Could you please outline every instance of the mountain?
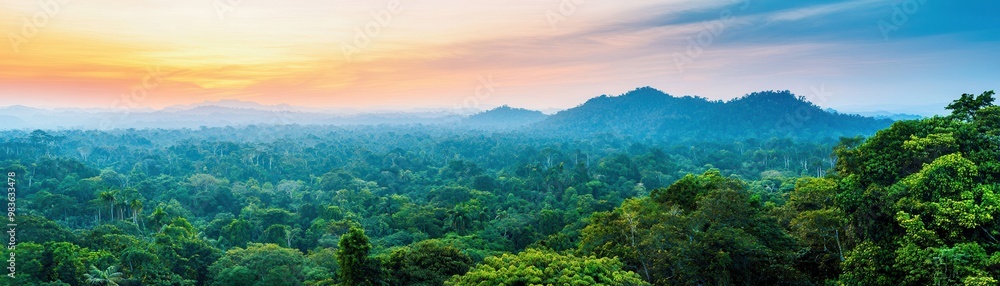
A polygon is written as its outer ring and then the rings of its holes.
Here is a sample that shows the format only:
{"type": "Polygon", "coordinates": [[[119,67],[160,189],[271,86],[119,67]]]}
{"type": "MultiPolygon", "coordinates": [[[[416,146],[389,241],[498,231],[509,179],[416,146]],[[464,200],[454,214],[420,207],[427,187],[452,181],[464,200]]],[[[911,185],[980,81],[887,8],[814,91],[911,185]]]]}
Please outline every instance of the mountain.
{"type": "Polygon", "coordinates": [[[250,109],[266,111],[300,111],[299,108],[285,104],[275,105],[264,105],[256,102],[230,99],[224,99],[226,100],[208,101],[187,105],[175,105],[164,108],[163,111],[176,111],[189,110],[204,107],[219,107],[237,109],[250,109]]]}
{"type": "Polygon", "coordinates": [[[895,113],[887,111],[875,111],[871,112],[861,112],[855,113],[864,116],[871,117],[879,119],[890,119],[895,121],[910,120],[917,120],[925,118],[924,116],[914,114],[900,113],[895,113]]]}
{"type": "Polygon", "coordinates": [[[923,118],[927,118],[935,116],[945,116],[951,114],[951,111],[943,108],[951,103],[950,101],[940,101],[926,102],[919,104],[904,101],[891,104],[885,104],[871,105],[857,104],[840,106],[838,109],[839,112],[844,113],[857,114],[872,117],[887,116],[896,114],[917,115],[923,118]]]}
{"type": "Polygon", "coordinates": [[[484,129],[526,129],[530,131],[572,136],[587,136],[595,134],[615,134],[639,138],[712,140],[716,139],[790,137],[804,139],[837,138],[841,136],[872,135],[875,131],[889,126],[893,120],[882,120],[824,110],[787,91],[770,91],[753,93],[730,101],[713,101],[694,96],[675,97],[649,87],[642,87],[619,96],[601,95],[573,108],[548,116],[538,111],[504,106],[463,118],[455,113],[441,110],[429,110],[404,112],[334,113],[284,105],[263,105],[248,101],[227,100],[172,107],[160,110],[138,109],[124,110],[40,109],[18,106],[0,108],[1,129],[47,129],[188,128],[230,126],[295,124],[308,125],[344,125],[415,124],[453,126],[484,129]]]}
{"type": "Polygon", "coordinates": [[[277,109],[273,106],[266,110],[258,109],[245,102],[234,106],[221,106],[211,104],[173,107],[155,111],[143,109],[130,110],[110,109],[84,111],[76,109],[37,109],[20,106],[0,107],[0,129],[70,129],[185,128],[232,126],[297,124],[304,125],[368,125],[449,124],[453,125],[461,120],[460,116],[445,112],[388,112],[349,114],[340,114],[277,109]]]}
{"type": "Polygon", "coordinates": [[[713,101],[700,97],[691,96],[675,97],[649,87],[642,87],[619,96],[603,95],[589,100],[581,105],[555,114],[534,126],[545,132],[559,132],[569,135],[584,135],[606,133],[642,138],[711,140],[722,139],[789,137],[803,139],[837,138],[843,136],[869,135],[890,125],[893,120],[882,120],[854,115],[831,113],[787,91],[769,91],[752,93],[729,101],[713,101]]]}
{"type": "Polygon", "coordinates": [[[477,128],[496,128],[505,129],[522,127],[536,123],[546,119],[548,116],[539,111],[517,108],[512,108],[505,105],[500,107],[473,115],[463,120],[462,124],[466,126],[477,128]]]}

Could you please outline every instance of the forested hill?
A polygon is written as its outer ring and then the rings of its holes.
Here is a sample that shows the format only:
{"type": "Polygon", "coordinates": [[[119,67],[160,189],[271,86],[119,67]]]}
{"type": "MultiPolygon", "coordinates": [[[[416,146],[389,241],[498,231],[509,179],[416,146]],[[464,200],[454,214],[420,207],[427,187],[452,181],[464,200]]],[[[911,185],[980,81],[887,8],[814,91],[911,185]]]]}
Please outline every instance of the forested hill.
{"type": "Polygon", "coordinates": [[[4,119],[3,129],[92,129],[165,128],[169,129],[209,127],[294,124],[305,125],[403,125],[418,124],[481,129],[511,129],[577,138],[597,134],[608,134],[639,139],[668,140],[690,139],[696,141],[786,138],[798,140],[834,139],[862,135],[873,135],[875,131],[888,127],[894,121],[827,111],[787,91],[770,91],[753,93],[725,102],[694,96],[675,97],[650,87],[642,87],[619,96],[601,96],[593,98],[576,107],[548,116],[538,111],[503,106],[466,117],[444,110],[342,114],[288,106],[268,106],[243,102],[211,102],[195,106],[172,107],[164,110],[134,110],[126,112],[110,109],[39,109],[17,106],[0,108],[0,119],[4,119]]]}
{"type": "Polygon", "coordinates": [[[537,111],[520,108],[513,108],[505,105],[491,110],[482,112],[471,116],[462,121],[463,124],[475,128],[511,128],[520,127],[539,122],[547,118],[547,115],[537,111]]]}
{"type": "Polygon", "coordinates": [[[570,134],[610,133],[642,138],[683,139],[727,139],[789,137],[804,139],[813,139],[847,137],[872,134],[891,125],[892,120],[866,117],[828,112],[788,91],[769,91],[752,93],[727,102],[689,96],[675,97],[653,88],[643,87],[619,96],[602,96],[591,99],[579,106],[557,113],[536,125],[540,130],[570,134]]]}

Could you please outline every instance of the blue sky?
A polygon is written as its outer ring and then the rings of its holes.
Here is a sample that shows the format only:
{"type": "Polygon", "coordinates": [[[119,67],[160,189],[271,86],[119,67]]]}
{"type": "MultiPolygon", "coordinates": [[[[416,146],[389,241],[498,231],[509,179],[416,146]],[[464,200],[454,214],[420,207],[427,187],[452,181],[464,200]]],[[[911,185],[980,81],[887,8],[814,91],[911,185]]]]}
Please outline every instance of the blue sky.
{"type": "Polygon", "coordinates": [[[634,1],[562,0],[515,0],[496,2],[445,0],[401,0],[347,1],[293,0],[281,2],[176,0],[169,5],[122,0],[58,1],[60,8],[34,35],[25,34],[25,20],[45,11],[32,1],[0,0],[0,33],[8,35],[9,45],[0,45],[0,99],[7,103],[49,107],[154,108],[212,100],[238,99],[262,103],[322,107],[375,108],[488,108],[505,105],[550,111],[572,107],[601,94],[617,95],[641,86],[651,86],[674,95],[695,95],[724,100],[761,90],[790,90],[823,106],[848,111],[883,110],[924,114],[943,112],[942,106],[962,94],[998,89],[1000,24],[994,19],[1000,5],[990,1],[951,1],[929,0],[889,1],[640,0],[634,1]],[[135,87],[151,77],[156,79],[156,86],[145,86],[137,97],[135,87]]]}
{"type": "MultiPolygon", "coordinates": [[[[719,20],[719,10],[731,9],[736,16],[712,44],[706,46],[702,55],[690,62],[679,76],[703,79],[709,86],[690,84],[670,78],[662,88],[670,92],[699,94],[713,98],[724,98],[741,90],[772,89],[790,89],[823,105],[840,109],[861,111],[878,109],[916,112],[925,114],[942,110],[941,106],[964,92],[975,93],[996,88],[1000,74],[997,70],[1000,27],[993,16],[1000,8],[995,2],[979,1],[758,1],[697,9],[692,12],[665,11],[661,14],[631,22],[621,30],[670,28],[719,20]],[[682,86],[680,92],[671,88],[674,84],[682,86]]],[[[670,46],[676,41],[676,37],[664,37],[659,45],[670,46]]]]}

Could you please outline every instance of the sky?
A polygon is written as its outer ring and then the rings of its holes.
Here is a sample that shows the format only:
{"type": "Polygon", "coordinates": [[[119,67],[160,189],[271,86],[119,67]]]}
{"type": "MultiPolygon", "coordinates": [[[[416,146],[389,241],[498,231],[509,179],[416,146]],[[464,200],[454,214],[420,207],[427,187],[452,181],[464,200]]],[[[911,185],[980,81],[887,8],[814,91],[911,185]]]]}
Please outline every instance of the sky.
{"type": "Polygon", "coordinates": [[[282,0],[184,0],[162,1],[132,0],[0,0],[0,87],[0,106],[19,105],[52,108],[154,108],[230,99],[305,107],[379,109],[428,108],[486,109],[501,105],[543,110],[566,109],[603,94],[616,95],[647,85],[676,96],[693,95],[725,100],[762,90],[790,90],[824,107],[856,111],[883,110],[931,114],[961,94],[1000,89],[1000,23],[994,19],[1000,5],[995,1],[885,0],[810,1],[712,0],[629,1],[557,0],[462,1],[454,0],[282,0]]]}

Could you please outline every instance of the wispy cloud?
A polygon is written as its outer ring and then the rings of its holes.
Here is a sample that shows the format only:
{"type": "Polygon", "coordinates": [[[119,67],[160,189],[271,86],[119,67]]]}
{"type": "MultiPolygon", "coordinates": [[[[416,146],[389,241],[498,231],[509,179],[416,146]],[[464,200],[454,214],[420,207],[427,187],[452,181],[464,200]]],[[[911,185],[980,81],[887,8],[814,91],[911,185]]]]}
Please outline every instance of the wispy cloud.
{"type": "Polygon", "coordinates": [[[827,16],[832,13],[858,9],[864,9],[884,3],[886,1],[874,0],[856,0],[854,1],[816,5],[788,10],[778,11],[768,14],[763,17],[767,22],[792,21],[798,21],[816,17],[827,16]]]}
{"type": "MultiPolygon", "coordinates": [[[[341,44],[353,41],[378,12],[386,8],[387,1],[336,1],[244,2],[220,19],[209,1],[181,0],[168,4],[117,0],[100,0],[67,4],[42,32],[17,53],[0,48],[0,99],[20,104],[57,103],[103,107],[142,76],[150,65],[172,73],[144,104],[155,107],[213,99],[239,98],[274,104],[363,107],[389,104],[411,106],[452,106],[473,93],[479,76],[489,73],[505,84],[484,106],[506,104],[537,108],[573,106],[593,95],[614,94],[649,84],[675,94],[697,94],[722,99],[761,89],[792,89],[826,83],[848,99],[867,100],[892,86],[901,96],[933,90],[945,98],[962,86],[982,87],[978,79],[1000,75],[986,66],[999,64],[1000,57],[986,50],[1000,48],[1000,24],[987,20],[1000,4],[929,1],[893,34],[892,42],[883,40],[876,23],[892,16],[900,0],[746,1],[655,0],[618,2],[582,1],[554,30],[545,15],[560,8],[558,1],[517,0],[493,3],[472,3],[457,0],[401,1],[401,9],[349,63],[341,52],[341,44]],[[681,74],[670,55],[685,51],[708,24],[726,18],[724,28],[681,74]],[[938,81],[925,80],[939,74],[971,74],[967,80],[944,76],[938,81]]],[[[0,35],[19,31],[22,20],[38,10],[24,1],[0,0],[0,35]]]]}

